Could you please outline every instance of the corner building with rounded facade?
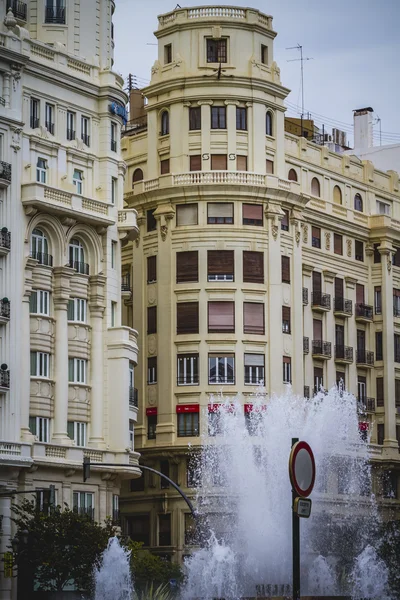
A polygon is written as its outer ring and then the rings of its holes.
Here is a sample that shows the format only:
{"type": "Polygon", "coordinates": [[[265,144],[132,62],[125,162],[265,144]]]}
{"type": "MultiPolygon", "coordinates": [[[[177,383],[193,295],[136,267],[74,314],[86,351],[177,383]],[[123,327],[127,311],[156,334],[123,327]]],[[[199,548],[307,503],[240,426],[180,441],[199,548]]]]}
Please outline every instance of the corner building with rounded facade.
{"type": "MultiPolygon", "coordinates": [[[[250,8],[205,6],[177,9],[158,18],[158,59],[152,68],[150,85],[131,94],[131,115],[122,143],[122,153],[128,167],[124,190],[127,206],[137,209],[140,237],[123,251],[123,269],[135,282],[133,302],[126,302],[124,318],[140,331],[140,354],[135,379],[138,388],[139,414],[134,443],[146,464],[162,470],[194,495],[188,446],[199,446],[201,433],[207,433],[209,397],[222,389],[223,396],[241,395],[244,412],[251,410],[251,396],[263,380],[268,394],[283,394],[290,384],[294,393],[309,397],[322,386],[329,389],[342,379],[348,390],[358,396],[364,413],[360,430],[368,428],[376,464],[386,470],[384,486],[377,474],[373,484],[385,508],[397,508],[400,416],[400,304],[400,211],[398,174],[376,171],[372,163],[336,153],[284,131],[285,98],[290,91],[282,85],[273,52],[272,18],[250,8]],[[147,105],[140,107],[140,92],[147,98],[147,105]]],[[[177,560],[190,551],[191,524],[187,508],[175,492],[147,474],[122,491],[121,508],[129,535],[161,554],[177,560]]],[[[330,483],[330,494],[340,495],[337,481],[330,483]]]]}

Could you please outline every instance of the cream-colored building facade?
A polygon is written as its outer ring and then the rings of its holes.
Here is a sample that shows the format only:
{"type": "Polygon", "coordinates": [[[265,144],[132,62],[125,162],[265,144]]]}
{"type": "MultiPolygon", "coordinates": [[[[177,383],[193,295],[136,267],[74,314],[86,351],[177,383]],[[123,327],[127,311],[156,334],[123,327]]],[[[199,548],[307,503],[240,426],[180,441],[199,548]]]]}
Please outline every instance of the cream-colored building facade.
{"type": "MultiPolygon", "coordinates": [[[[55,486],[56,500],[103,521],[107,515],[116,517],[121,478],[139,476],[138,457],[133,445],[133,429],[138,413],[133,371],[137,361],[137,331],[121,324],[121,286],[125,297],[131,296],[131,282],[121,280],[121,248],[138,233],[135,209],[123,209],[123,185],[126,168],[120,152],[120,134],[127,100],[121,77],[113,71],[113,0],[83,0],[52,2],[46,0],[10,1],[0,3],[0,133],[1,147],[0,204],[0,512],[2,516],[0,536],[0,559],[8,549],[12,532],[10,516],[11,492],[55,486]],[[89,481],[82,483],[82,457],[89,456],[93,464],[89,481]],[[102,467],[102,463],[122,463],[126,468],[102,467]]],[[[3,579],[3,567],[0,571],[0,598],[10,598],[14,579],[3,579]]],[[[38,499],[46,504],[46,492],[38,499]]]]}
{"type": "MultiPolygon", "coordinates": [[[[244,412],[252,409],[248,397],[256,391],[258,381],[264,381],[268,394],[283,394],[290,383],[295,394],[310,396],[321,386],[328,389],[342,379],[347,389],[360,398],[362,430],[368,428],[375,462],[388,470],[384,491],[376,480],[376,490],[384,505],[395,510],[398,491],[400,414],[400,202],[398,173],[377,171],[372,163],[331,152],[326,148],[284,132],[285,98],[290,91],[281,84],[279,67],[274,60],[272,18],[252,8],[206,6],[178,9],[158,17],[158,59],[152,68],[150,85],[131,94],[131,116],[122,141],[122,155],[127,164],[125,206],[138,210],[139,237],[122,251],[123,272],[134,274],[133,300],[125,303],[124,321],[139,331],[139,357],[135,378],[139,396],[139,414],[134,443],[146,463],[168,474],[193,497],[196,491],[190,458],[208,424],[207,409],[211,395],[221,392],[225,396],[241,394],[244,412]],[[388,207],[387,214],[379,214],[380,203],[388,207]],[[148,100],[140,107],[140,93],[148,100]]],[[[160,554],[178,560],[190,550],[191,523],[187,508],[175,492],[147,474],[121,491],[121,508],[127,533],[160,554]]]]}

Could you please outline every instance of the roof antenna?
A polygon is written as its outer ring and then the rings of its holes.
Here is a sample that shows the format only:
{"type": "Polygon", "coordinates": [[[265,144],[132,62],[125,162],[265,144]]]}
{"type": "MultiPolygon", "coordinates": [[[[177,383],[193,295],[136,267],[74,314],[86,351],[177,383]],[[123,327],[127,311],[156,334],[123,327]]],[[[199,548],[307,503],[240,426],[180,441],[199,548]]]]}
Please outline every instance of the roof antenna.
{"type": "Polygon", "coordinates": [[[313,60],[313,58],[308,57],[304,58],[303,55],[303,46],[299,44],[298,44],[294,47],[290,47],[285,49],[298,49],[300,52],[300,58],[298,59],[291,59],[286,62],[290,62],[299,61],[301,62],[301,84],[302,104],[302,109],[301,118],[303,118],[304,114],[304,84],[303,65],[304,61],[313,60]]]}
{"type": "Polygon", "coordinates": [[[175,11],[177,8],[181,8],[182,7],[178,4],[177,4],[174,9],[175,11]]]}

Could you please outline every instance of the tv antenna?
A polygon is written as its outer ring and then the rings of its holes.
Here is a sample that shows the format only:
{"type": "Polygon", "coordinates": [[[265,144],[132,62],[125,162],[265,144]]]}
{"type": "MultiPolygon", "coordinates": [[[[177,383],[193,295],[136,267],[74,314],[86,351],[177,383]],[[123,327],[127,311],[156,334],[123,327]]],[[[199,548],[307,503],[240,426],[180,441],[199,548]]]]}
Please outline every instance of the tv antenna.
{"type": "Polygon", "coordinates": [[[304,113],[304,61],[314,60],[313,59],[312,57],[303,57],[303,46],[299,44],[295,45],[297,46],[286,48],[287,49],[296,49],[300,51],[300,58],[296,59],[291,59],[286,62],[291,62],[300,61],[301,63],[301,84],[302,106],[302,112],[301,116],[303,119],[304,113]]]}
{"type": "Polygon", "coordinates": [[[381,118],[377,115],[376,114],[376,119],[375,124],[379,124],[379,144],[381,147],[382,143],[382,131],[381,118]]]}

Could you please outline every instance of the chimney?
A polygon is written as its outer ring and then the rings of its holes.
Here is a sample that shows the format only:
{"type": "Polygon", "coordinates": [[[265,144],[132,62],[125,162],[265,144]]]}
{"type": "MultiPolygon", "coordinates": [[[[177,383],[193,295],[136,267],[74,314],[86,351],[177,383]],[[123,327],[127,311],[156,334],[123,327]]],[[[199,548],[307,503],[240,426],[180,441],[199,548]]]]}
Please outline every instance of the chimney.
{"type": "Polygon", "coordinates": [[[367,149],[373,147],[373,131],[372,118],[373,110],[370,106],[366,108],[354,110],[354,149],[367,149]]]}

